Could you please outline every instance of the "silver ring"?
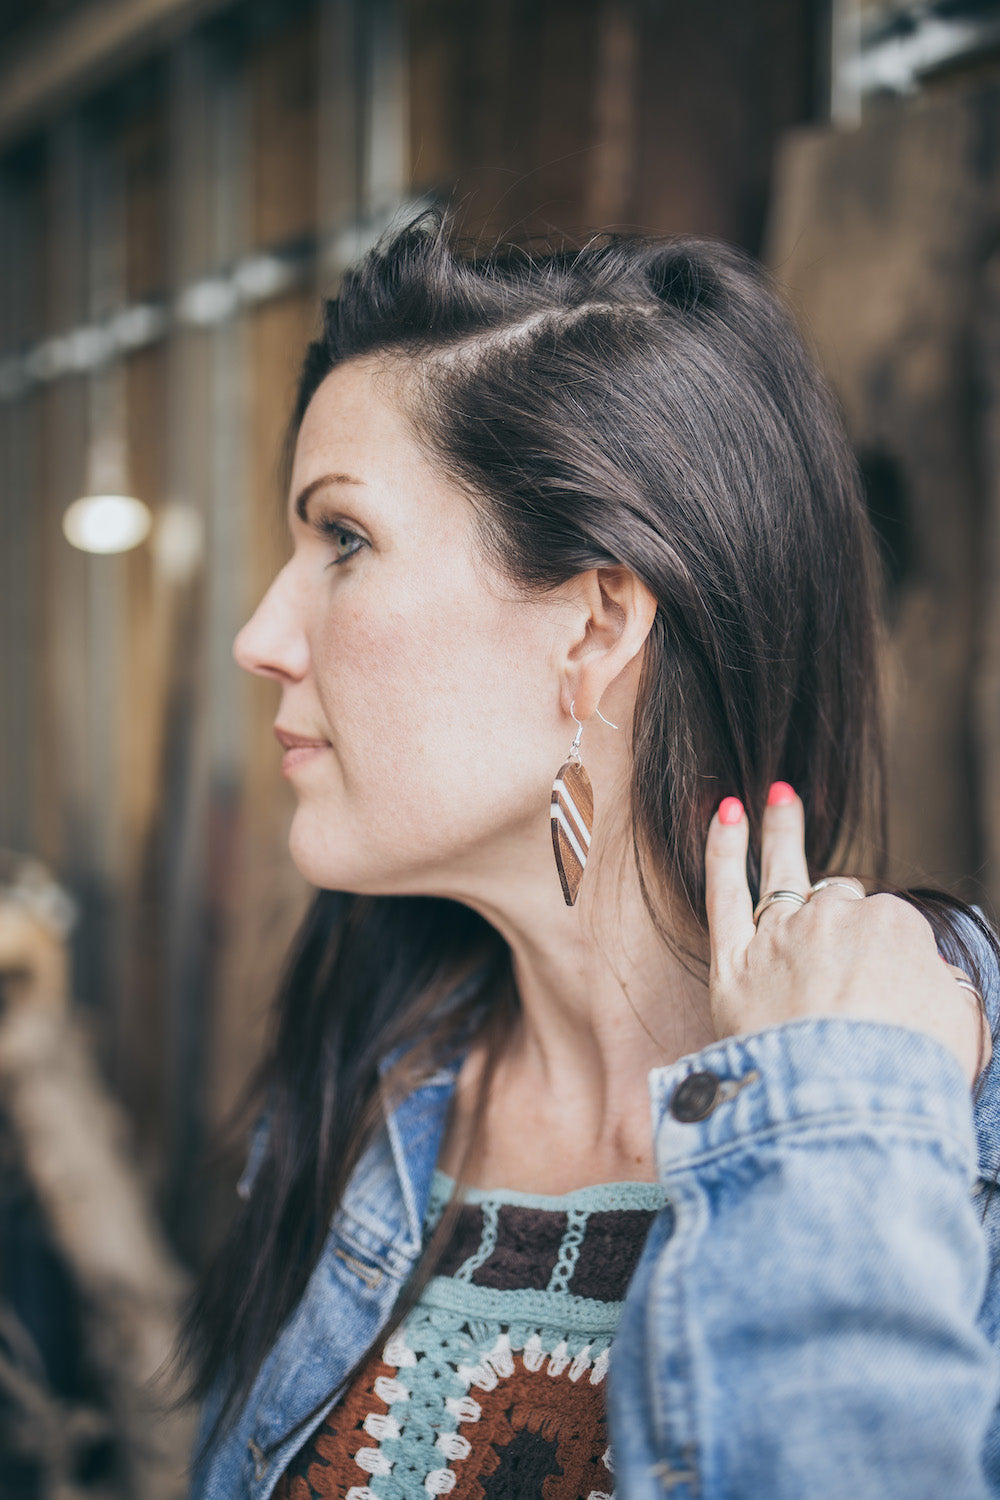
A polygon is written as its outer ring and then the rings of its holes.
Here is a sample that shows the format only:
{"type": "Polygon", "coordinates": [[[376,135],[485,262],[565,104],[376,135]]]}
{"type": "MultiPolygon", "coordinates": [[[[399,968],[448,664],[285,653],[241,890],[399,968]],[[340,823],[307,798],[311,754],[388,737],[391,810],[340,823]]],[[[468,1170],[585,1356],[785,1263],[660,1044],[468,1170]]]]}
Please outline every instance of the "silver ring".
{"type": "Polygon", "coordinates": [[[834,877],[828,877],[815,882],[809,889],[809,897],[824,889],[838,887],[848,890],[856,899],[865,899],[865,892],[859,891],[856,887],[845,880],[834,877]]]}
{"type": "Polygon", "coordinates": [[[982,993],[970,980],[962,978],[956,978],[956,984],[970,993],[981,1007],[984,1006],[984,999],[982,993]]]}
{"type": "Polygon", "coordinates": [[[798,906],[805,906],[806,898],[797,892],[789,890],[775,890],[765,894],[756,905],[753,914],[753,921],[756,928],[760,917],[769,906],[777,902],[786,901],[792,902],[798,906]]]}

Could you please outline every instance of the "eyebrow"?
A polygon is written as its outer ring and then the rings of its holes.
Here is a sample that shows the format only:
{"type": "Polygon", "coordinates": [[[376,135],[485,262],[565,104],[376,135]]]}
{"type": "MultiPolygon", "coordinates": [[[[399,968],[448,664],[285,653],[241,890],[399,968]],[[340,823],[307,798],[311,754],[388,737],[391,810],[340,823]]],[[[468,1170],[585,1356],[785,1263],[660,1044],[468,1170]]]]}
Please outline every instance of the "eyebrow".
{"type": "Polygon", "coordinates": [[[299,493],[294,502],[294,512],[303,523],[308,524],[307,507],[309,499],[319,489],[330,484],[344,484],[358,486],[364,486],[364,481],[352,475],[341,473],[332,473],[319,476],[306,485],[299,493]]]}

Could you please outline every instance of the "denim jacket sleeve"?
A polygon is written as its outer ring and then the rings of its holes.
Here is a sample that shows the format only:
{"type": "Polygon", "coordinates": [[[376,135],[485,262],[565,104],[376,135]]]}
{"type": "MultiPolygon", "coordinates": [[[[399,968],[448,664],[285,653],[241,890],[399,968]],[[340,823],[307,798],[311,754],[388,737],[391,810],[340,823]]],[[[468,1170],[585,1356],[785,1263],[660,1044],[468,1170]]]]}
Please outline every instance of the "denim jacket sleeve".
{"type": "Polygon", "coordinates": [[[674,1500],[980,1500],[1000,1494],[996,1432],[1000,1366],[994,1344],[1000,1317],[984,1218],[973,1109],[966,1080],[950,1052],[920,1032],[874,1023],[819,1018],[792,1022],[749,1036],[728,1039],[650,1075],[657,1167],[668,1196],[631,1285],[612,1355],[610,1402],[617,1491],[629,1500],[668,1494],[674,1500]]]}

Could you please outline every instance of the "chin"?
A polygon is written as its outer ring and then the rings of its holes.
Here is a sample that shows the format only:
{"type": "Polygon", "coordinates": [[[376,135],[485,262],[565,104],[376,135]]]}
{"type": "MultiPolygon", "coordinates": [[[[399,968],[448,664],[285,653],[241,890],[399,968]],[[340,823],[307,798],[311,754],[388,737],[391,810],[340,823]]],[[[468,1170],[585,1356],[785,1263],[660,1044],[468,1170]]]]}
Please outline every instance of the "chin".
{"type": "Polygon", "coordinates": [[[303,827],[303,821],[298,812],[293,819],[289,834],[288,847],[293,862],[299,872],[308,883],[319,889],[350,891],[355,888],[351,879],[350,861],[342,857],[338,858],[307,826],[303,827]]]}
{"type": "MultiPolygon", "coordinates": [[[[479,839],[473,838],[464,846],[453,838],[434,840],[429,827],[410,828],[410,839],[404,843],[398,836],[399,820],[351,823],[340,808],[333,807],[324,815],[313,806],[300,805],[293,814],[288,841],[289,852],[298,872],[315,888],[367,896],[439,896],[456,886],[455,867],[468,867],[469,847],[479,849],[479,839]]],[[[467,884],[467,876],[457,881],[460,890],[467,884]]]]}
{"type": "Polygon", "coordinates": [[[309,821],[296,814],[292,821],[288,844],[290,855],[298,871],[309,884],[320,889],[364,895],[402,894],[399,872],[384,868],[370,859],[374,850],[369,842],[367,850],[368,858],[358,859],[357,850],[366,846],[364,841],[342,842],[339,846],[331,841],[318,838],[309,821]]]}

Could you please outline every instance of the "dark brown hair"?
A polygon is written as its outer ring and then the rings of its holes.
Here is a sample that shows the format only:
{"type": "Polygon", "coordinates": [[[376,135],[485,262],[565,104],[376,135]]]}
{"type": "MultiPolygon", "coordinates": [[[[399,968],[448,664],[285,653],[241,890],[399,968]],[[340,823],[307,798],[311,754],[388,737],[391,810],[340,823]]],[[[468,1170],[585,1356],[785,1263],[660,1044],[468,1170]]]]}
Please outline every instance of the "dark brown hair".
{"type": "MultiPolygon", "coordinates": [[[[685,918],[704,934],[704,844],[709,820],[722,795],[739,795],[751,820],[750,879],[757,896],[760,817],[771,782],[789,780],[805,802],[807,856],[814,875],[834,868],[863,829],[876,851],[884,851],[883,782],[879,731],[877,564],[856,465],[835,405],[761,268],[734,248],[704,240],[601,239],[576,252],[537,255],[514,249],[479,258],[456,252],[440,219],[430,217],[390,237],[345,278],[339,297],[325,304],[322,336],[307,350],[290,429],[291,444],[318,384],[339,363],[366,355],[396,363],[415,432],[478,510],[483,548],[496,567],[527,589],[547,591],[586,569],[615,564],[633,569],[658,600],[634,714],[631,810],[635,852],[651,916],[670,941],[678,941],[678,915],[666,912],[667,892],[680,894],[685,918]]],[[[452,901],[318,893],[277,999],[273,1042],[254,1085],[269,1111],[270,1134],[254,1192],[240,1209],[192,1307],[187,1334],[199,1396],[221,1379],[228,1394],[221,1420],[233,1415],[317,1262],[329,1223],[365,1143],[382,1120],[377,1066],[396,1047],[407,1055],[396,1092],[462,1049],[486,1025],[504,1026],[515,1004],[506,947],[484,920],[452,901]],[[448,998],[473,974],[460,1004],[448,998]]],[[[951,898],[914,892],[952,959],[977,973],[951,898]]],[[[418,1277],[396,1309],[412,1305],[418,1277]]]]}

